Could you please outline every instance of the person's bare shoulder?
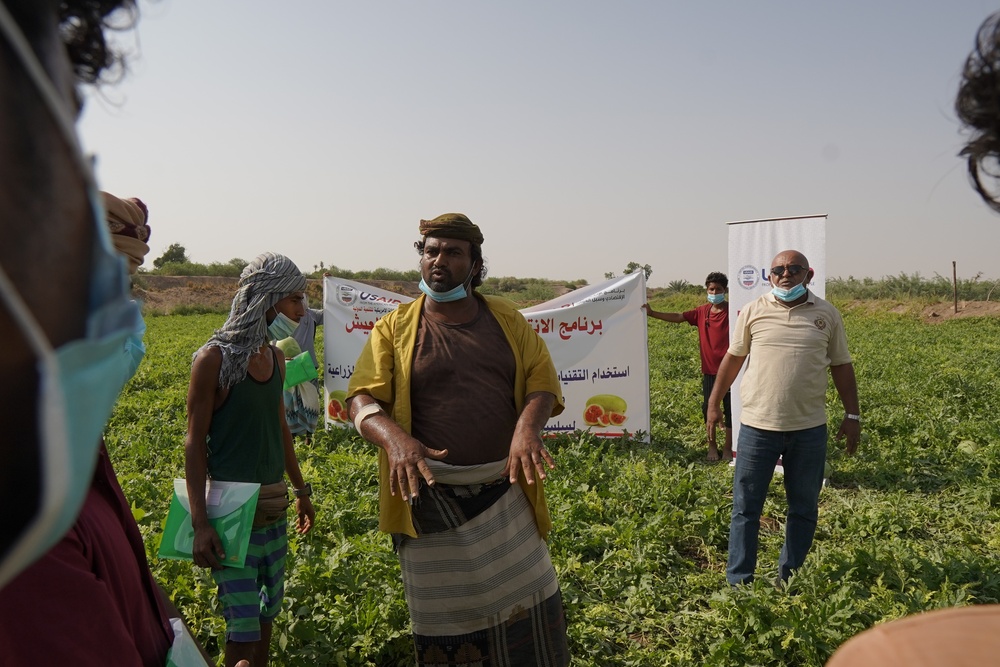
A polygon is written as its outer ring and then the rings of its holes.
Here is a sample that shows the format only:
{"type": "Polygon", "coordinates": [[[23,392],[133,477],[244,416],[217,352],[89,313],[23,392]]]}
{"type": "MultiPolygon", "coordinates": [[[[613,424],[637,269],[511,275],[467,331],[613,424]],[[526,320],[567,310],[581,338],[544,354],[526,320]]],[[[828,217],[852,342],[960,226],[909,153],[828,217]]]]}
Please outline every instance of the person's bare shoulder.
{"type": "Polygon", "coordinates": [[[200,393],[207,392],[213,389],[218,392],[219,386],[219,375],[222,366],[223,354],[222,350],[216,346],[204,346],[195,353],[191,371],[191,382],[190,391],[196,390],[200,393]]]}
{"type": "Polygon", "coordinates": [[[221,348],[215,345],[204,346],[195,353],[193,364],[196,367],[207,367],[208,370],[213,367],[217,370],[221,367],[223,355],[221,348]]]}

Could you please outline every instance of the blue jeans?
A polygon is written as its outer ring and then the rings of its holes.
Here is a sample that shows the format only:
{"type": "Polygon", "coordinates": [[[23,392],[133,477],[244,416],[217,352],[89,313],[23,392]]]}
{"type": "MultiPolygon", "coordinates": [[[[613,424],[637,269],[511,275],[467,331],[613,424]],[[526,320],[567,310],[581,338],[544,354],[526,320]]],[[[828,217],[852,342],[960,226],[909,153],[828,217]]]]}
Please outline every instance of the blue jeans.
{"type": "Polygon", "coordinates": [[[814,537],[818,514],[818,501],[823,478],[827,441],[827,424],[803,430],[786,432],[766,431],[741,424],[738,439],[734,483],[734,501],[731,519],[727,573],[727,581],[732,585],[753,582],[756,565],[760,517],[775,466],[781,456],[784,470],[783,478],[788,507],[785,538],[779,561],[779,577],[784,580],[803,563],[814,537]]]}

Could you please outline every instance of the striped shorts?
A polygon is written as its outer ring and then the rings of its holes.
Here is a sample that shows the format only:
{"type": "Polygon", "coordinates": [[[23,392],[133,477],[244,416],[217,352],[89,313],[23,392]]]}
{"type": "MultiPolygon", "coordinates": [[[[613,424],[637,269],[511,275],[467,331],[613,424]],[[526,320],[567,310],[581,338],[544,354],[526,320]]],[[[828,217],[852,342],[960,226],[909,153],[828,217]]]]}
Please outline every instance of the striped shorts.
{"type": "Polygon", "coordinates": [[[246,560],[243,568],[224,567],[212,572],[213,578],[218,586],[218,597],[221,603],[226,624],[226,641],[239,642],[255,642],[261,640],[261,622],[271,622],[278,614],[283,600],[285,563],[287,551],[287,519],[283,519],[255,530],[251,534],[246,560]]]}

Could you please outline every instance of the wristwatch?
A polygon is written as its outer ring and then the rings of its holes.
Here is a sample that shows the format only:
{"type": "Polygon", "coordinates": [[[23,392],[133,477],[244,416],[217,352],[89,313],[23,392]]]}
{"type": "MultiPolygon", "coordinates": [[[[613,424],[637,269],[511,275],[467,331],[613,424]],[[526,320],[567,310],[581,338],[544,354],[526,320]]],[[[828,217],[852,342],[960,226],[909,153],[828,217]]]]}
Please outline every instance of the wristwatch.
{"type": "Polygon", "coordinates": [[[862,417],[858,414],[854,414],[846,413],[845,415],[845,419],[849,419],[851,420],[860,422],[862,417]]]}
{"type": "Polygon", "coordinates": [[[307,482],[303,488],[299,489],[293,489],[293,493],[296,498],[303,497],[308,497],[312,495],[312,490],[311,483],[307,482]]]}

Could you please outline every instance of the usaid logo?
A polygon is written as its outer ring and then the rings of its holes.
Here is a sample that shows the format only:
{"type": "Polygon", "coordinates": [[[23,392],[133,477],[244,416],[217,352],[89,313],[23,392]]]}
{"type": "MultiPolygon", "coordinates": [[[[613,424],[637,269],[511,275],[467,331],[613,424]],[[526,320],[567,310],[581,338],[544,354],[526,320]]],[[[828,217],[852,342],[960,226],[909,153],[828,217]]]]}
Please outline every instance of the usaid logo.
{"type": "Polygon", "coordinates": [[[756,267],[752,265],[744,265],[739,271],[738,279],[741,286],[747,290],[751,290],[759,284],[760,280],[760,275],[756,267]]]}
{"type": "Polygon", "coordinates": [[[354,304],[357,300],[357,294],[354,288],[348,285],[339,285],[337,288],[337,301],[344,306],[348,307],[354,304]]]}

